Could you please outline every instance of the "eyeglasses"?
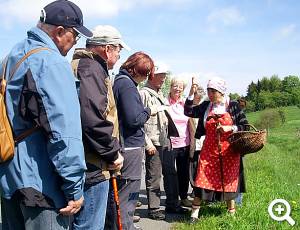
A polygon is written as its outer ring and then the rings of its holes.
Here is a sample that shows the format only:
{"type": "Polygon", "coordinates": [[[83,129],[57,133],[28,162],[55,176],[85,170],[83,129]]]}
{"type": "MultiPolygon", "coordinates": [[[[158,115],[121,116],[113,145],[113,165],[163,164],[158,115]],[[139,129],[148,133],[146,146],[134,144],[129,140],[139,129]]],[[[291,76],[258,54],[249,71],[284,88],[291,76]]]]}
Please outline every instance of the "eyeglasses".
{"type": "Polygon", "coordinates": [[[77,42],[81,37],[81,35],[72,28],[65,28],[65,30],[72,33],[75,41],[77,42]]]}
{"type": "Polygon", "coordinates": [[[122,49],[123,48],[119,45],[108,45],[112,50],[117,52],[117,59],[120,59],[120,53],[122,49]]]}

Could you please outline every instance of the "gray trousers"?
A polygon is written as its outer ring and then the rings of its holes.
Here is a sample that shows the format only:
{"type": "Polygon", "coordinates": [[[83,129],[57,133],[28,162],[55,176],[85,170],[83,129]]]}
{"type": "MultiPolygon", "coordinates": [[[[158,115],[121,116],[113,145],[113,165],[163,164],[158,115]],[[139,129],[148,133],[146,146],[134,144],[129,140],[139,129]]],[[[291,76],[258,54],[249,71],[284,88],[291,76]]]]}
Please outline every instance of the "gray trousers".
{"type": "MultiPolygon", "coordinates": [[[[119,197],[120,205],[121,219],[123,230],[132,230],[136,229],[133,223],[133,217],[136,206],[138,200],[141,182],[142,164],[142,160],[144,152],[144,148],[137,148],[139,149],[127,150],[123,153],[124,161],[123,167],[121,171],[122,176],[117,178],[118,193],[119,197]]],[[[107,210],[106,216],[105,229],[114,230],[118,229],[116,224],[117,218],[114,199],[113,192],[111,186],[108,199],[107,210]]]]}
{"type": "Polygon", "coordinates": [[[157,150],[157,153],[153,155],[145,154],[146,156],[145,163],[146,173],[145,177],[146,187],[148,202],[148,209],[150,210],[159,209],[160,207],[160,196],[161,194],[160,185],[162,174],[162,161],[163,155],[167,152],[168,148],[168,147],[155,146],[157,150]]]}

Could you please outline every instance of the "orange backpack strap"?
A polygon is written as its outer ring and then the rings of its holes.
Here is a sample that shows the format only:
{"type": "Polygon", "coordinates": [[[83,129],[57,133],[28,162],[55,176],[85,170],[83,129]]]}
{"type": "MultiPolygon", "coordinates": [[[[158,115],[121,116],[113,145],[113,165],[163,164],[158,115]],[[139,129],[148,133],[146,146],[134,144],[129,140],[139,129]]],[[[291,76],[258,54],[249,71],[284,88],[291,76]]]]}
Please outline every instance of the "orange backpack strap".
{"type": "Polygon", "coordinates": [[[6,86],[6,78],[5,80],[6,67],[8,56],[6,56],[6,57],[2,62],[2,72],[0,80],[1,82],[0,88],[0,92],[4,97],[6,86]]]}
{"type": "Polygon", "coordinates": [[[31,55],[38,52],[42,50],[50,50],[50,48],[44,47],[39,47],[41,48],[36,48],[32,50],[31,50],[27,53],[20,59],[12,70],[9,76],[8,81],[11,80],[14,74],[19,67],[25,60],[26,59],[31,55]]]}
{"type": "MultiPolygon", "coordinates": [[[[31,50],[27,53],[20,59],[12,70],[9,76],[8,81],[12,79],[13,77],[13,76],[21,64],[31,55],[40,51],[45,50],[50,50],[50,48],[44,47],[39,47],[41,48],[36,48],[31,50]]],[[[18,136],[14,138],[15,143],[17,143],[33,133],[40,128],[38,125],[35,125],[34,127],[30,129],[25,131],[18,136]]],[[[2,61],[3,71],[1,82],[1,92],[4,96],[6,85],[6,81],[5,77],[6,71],[7,61],[7,57],[3,63],[2,61]]]]}

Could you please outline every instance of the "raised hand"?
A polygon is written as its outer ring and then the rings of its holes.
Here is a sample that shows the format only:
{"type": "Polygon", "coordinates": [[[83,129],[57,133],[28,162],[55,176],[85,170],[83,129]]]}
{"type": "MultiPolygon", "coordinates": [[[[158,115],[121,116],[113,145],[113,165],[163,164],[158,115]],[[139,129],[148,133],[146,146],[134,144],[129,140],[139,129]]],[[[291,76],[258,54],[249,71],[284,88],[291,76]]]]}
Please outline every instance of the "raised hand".
{"type": "Polygon", "coordinates": [[[194,95],[197,90],[198,86],[198,84],[195,80],[195,77],[192,77],[192,82],[190,90],[189,95],[190,96],[194,95]]]}

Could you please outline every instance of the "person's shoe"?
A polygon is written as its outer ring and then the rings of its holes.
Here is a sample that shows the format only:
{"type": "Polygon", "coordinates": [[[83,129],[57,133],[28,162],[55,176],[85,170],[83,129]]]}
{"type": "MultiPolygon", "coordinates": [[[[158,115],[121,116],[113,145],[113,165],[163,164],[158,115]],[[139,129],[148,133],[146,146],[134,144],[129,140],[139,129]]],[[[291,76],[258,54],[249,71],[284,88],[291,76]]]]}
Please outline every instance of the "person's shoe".
{"type": "Polygon", "coordinates": [[[183,208],[179,206],[177,207],[166,207],[165,212],[172,214],[185,214],[189,213],[189,210],[185,208],[183,208]]]}
{"type": "Polygon", "coordinates": [[[140,225],[134,224],[133,225],[135,230],[142,230],[142,227],[138,226],[140,225]]]}
{"type": "Polygon", "coordinates": [[[235,217],[236,209],[234,208],[229,209],[227,211],[227,215],[234,217],[235,217]]]}
{"type": "Polygon", "coordinates": [[[165,215],[162,210],[156,210],[152,211],[149,211],[148,214],[149,218],[153,219],[154,220],[163,220],[165,219],[165,215]]]}
{"type": "Polygon", "coordinates": [[[199,220],[199,218],[194,217],[190,217],[189,223],[192,224],[194,224],[198,222],[199,220]]]}
{"type": "Polygon", "coordinates": [[[133,218],[133,223],[136,223],[140,221],[141,217],[136,215],[134,215],[133,218]]]}
{"type": "Polygon", "coordinates": [[[142,203],[139,201],[137,201],[136,207],[138,207],[142,206],[142,203]]]}
{"type": "Polygon", "coordinates": [[[181,206],[187,207],[191,207],[192,206],[192,202],[186,198],[186,199],[181,200],[181,206]]]}

